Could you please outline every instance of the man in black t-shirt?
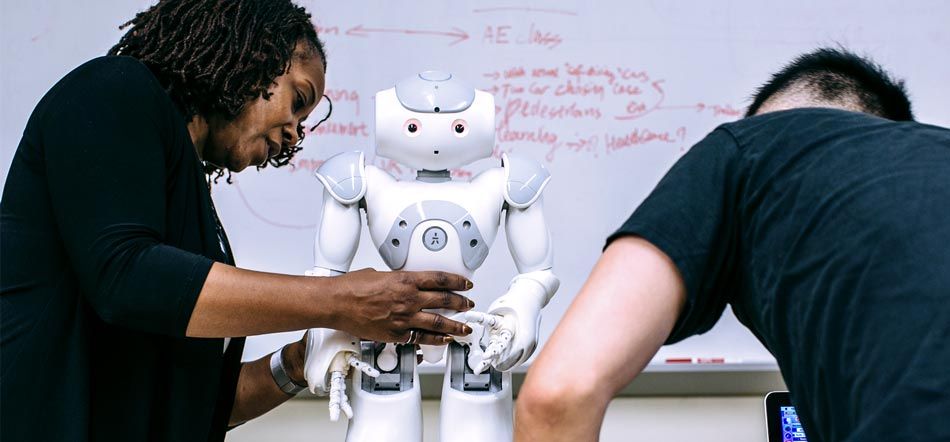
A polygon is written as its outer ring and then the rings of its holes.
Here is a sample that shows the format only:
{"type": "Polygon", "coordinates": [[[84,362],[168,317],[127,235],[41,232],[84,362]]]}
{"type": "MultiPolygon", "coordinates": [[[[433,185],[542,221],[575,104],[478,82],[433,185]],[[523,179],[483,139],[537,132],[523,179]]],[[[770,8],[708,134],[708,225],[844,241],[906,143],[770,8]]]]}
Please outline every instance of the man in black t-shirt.
{"type": "Polygon", "coordinates": [[[810,441],[907,440],[950,441],[950,265],[950,129],[915,123],[902,84],[894,81],[876,65],[844,51],[823,49],[800,57],[760,89],[744,120],[720,126],[679,160],[635,212],[607,242],[607,249],[530,371],[519,398],[516,425],[517,440],[596,440],[608,401],[643,369],[661,345],[710,330],[728,303],[740,319],[776,357],[810,441]]]}

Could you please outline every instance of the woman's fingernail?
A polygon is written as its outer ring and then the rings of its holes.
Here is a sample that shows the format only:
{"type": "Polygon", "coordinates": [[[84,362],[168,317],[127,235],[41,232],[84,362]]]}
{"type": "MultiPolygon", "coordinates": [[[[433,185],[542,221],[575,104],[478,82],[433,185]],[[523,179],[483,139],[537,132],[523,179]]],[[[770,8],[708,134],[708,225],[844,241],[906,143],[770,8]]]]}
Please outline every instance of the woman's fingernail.
{"type": "Polygon", "coordinates": [[[446,336],[442,338],[442,341],[447,344],[452,342],[453,340],[453,338],[449,336],[446,336]]]}
{"type": "Polygon", "coordinates": [[[469,280],[467,280],[466,283],[466,290],[474,288],[473,287],[473,282],[469,280]]]}
{"type": "Polygon", "coordinates": [[[463,326],[463,331],[465,335],[472,333],[472,328],[468,326],[463,326]]]}
{"type": "Polygon", "coordinates": [[[469,308],[473,308],[475,305],[474,301],[473,301],[469,299],[467,302],[467,304],[469,308]]]}

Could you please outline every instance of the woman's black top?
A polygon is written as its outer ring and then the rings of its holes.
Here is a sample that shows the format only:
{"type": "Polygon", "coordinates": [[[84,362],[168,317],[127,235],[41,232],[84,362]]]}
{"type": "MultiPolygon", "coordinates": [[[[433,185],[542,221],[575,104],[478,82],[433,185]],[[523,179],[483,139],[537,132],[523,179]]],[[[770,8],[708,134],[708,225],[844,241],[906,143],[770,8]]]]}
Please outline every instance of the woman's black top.
{"type": "Polygon", "coordinates": [[[140,62],[130,57],[101,57],[86,63],[65,76],[42,99],[30,117],[10,169],[0,205],[0,302],[2,325],[0,344],[0,437],[3,441],[156,440],[178,441],[223,440],[239,373],[243,339],[232,340],[224,352],[224,339],[186,338],[185,333],[193,308],[213,261],[233,264],[227,240],[216,217],[201,164],[183,118],[154,75],[140,62]]]}

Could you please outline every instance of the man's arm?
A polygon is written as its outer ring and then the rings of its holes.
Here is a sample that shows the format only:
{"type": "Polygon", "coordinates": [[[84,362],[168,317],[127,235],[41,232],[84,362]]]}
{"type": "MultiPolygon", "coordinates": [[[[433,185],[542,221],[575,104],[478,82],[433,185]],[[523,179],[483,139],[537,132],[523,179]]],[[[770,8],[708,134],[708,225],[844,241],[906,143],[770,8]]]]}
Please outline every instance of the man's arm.
{"type": "Polygon", "coordinates": [[[515,428],[516,441],[593,441],[598,439],[601,425],[607,406],[614,395],[637,376],[667,339],[684,305],[685,287],[677,268],[667,255],[640,237],[623,237],[611,243],[597,263],[590,276],[532,366],[518,397],[515,428]]]}

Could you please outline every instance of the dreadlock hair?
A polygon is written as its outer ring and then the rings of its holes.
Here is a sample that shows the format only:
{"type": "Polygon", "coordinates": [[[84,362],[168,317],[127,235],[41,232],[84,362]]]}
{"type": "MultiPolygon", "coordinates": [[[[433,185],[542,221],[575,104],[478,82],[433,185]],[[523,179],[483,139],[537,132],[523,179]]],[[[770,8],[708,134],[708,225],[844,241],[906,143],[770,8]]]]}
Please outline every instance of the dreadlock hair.
{"type": "MultiPolygon", "coordinates": [[[[157,78],[187,121],[198,115],[219,115],[229,120],[238,116],[246,104],[257,97],[270,98],[267,90],[277,77],[289,70],[296,44],[303,41],[320,57],[326,69],[326,58],[323,46],[305,9],[295,5],[289,0],[162,0],[122,25],[120,29],[130,28],[107,54],[131,56],[145,64],[157,78]]],[[[295,146],[286,146],[259,168],[269,164],[278,167],[286,165],[301,148],[299,144],[295,146]]],[[[222,168],[206,163],[205,171],[208,175],[215,174],[214,183],[225,174],[222,168]]],[[[306,133],[299,124],[296,130],[300,141],[306,133]]]]}
{"type": "Polygon", "coordinates": [[[773,75],[769,81],[757,90],[747,111],[746,117],[754,115],[765,101],[771,97],[784,92],[800,89],[823,101],[856,103],[864,112],[897,121],[909,121],[914,119],[911,107],[903,81],[894,79],[879,65],[844,49],[822,48],[800,56],[773,75]]]}

